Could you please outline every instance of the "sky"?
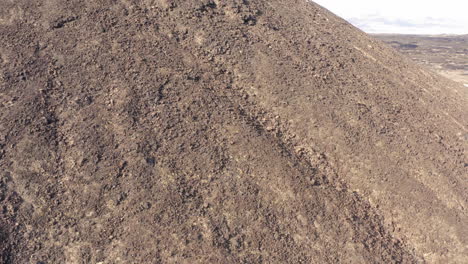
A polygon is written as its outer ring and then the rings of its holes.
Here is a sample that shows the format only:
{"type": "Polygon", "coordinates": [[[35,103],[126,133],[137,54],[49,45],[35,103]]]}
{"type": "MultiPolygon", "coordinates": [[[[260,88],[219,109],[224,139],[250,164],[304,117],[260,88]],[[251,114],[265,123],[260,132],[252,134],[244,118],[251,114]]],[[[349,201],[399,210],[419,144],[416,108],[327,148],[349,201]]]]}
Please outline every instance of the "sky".
{"type": "Polygon", "coordinates": [[[326,8],[332,12],[345,19],[364,31],[370,33],[390,33],[413,34],[468,34],[468,0],[312,0],[326,8]]]}

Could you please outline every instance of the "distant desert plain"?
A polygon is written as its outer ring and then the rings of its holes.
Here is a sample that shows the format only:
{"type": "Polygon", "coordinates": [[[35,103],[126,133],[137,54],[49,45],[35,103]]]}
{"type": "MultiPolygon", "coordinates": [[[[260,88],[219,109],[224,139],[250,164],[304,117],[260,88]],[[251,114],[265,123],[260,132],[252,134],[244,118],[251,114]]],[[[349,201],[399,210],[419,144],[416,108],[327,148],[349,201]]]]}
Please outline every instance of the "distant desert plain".
{"type": "Polygon", "coordinates": [[[411,35],[389,34],[375,34],[374,36],[392,46],[418,63],[427,67],[450,79],[462,83],[468,87],[468,35],[411,35]]]}

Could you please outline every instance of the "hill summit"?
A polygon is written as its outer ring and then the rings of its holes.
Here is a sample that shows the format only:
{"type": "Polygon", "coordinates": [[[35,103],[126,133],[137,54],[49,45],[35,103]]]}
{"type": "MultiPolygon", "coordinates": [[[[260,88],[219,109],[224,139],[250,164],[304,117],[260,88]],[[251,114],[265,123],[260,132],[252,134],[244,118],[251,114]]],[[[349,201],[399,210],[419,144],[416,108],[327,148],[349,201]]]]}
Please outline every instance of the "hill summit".
{"type": "Polygon", "coordinates": [[[417,66],[389,47],[360,31],[316,4],[302,0],[229,0],[153,0],[39,1],[20,0],[0,2],[0,260],[4,263],[432,263],[463,263],[468,258],[467,197],[468,94],[464,87],[417,66]]]}

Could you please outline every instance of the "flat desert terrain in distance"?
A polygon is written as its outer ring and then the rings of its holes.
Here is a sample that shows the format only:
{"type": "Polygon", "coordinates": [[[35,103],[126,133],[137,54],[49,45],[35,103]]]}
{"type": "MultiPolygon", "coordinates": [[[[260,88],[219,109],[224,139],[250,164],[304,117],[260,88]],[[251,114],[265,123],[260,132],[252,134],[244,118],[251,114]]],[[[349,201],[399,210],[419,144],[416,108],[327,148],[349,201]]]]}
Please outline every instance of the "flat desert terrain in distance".
{"type": "Polygon", "coordinates": [[[392,46],[402,53],[408,56],[420,64],[425,65],[446,77],[455,81],[460,82],[468,86],[468,35],[410,35],[388,34],[375,34],[374,36],[392,46]]]}

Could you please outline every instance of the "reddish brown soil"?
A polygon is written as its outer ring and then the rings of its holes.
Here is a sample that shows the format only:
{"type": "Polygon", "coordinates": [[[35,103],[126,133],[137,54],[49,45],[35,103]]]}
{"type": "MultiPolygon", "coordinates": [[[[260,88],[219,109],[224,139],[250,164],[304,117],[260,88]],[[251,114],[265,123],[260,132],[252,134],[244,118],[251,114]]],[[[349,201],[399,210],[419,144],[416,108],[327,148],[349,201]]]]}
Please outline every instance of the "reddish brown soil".
{"type": "Polygon", "coordinates": [[[302,0],[214,1],[142,0],[46,1],[0,1],[0,263],[379,263],[465,263],[468,256],[467,157],[468,93],[461,86],[420,68],[394,51],[313,3],[302,0]]]}

